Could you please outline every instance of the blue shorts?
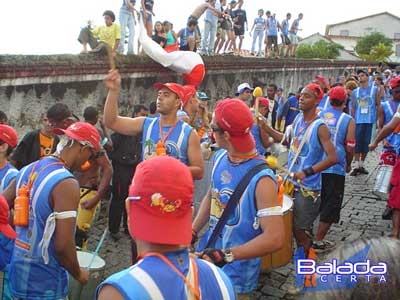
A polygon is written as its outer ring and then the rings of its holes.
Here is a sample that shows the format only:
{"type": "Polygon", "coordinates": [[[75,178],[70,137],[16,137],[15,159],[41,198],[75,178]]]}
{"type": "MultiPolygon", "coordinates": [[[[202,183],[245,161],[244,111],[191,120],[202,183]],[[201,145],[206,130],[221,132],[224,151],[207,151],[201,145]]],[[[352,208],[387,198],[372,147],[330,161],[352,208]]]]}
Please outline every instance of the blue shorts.
{"type": "Polygon", "coordinates": [[[355,153],[368,153],[369,151],[368,145],[370,144],[373,124],[363,123],[361,124],[356,124],[356,130],[355,134],[356,140],[355,153]]]}

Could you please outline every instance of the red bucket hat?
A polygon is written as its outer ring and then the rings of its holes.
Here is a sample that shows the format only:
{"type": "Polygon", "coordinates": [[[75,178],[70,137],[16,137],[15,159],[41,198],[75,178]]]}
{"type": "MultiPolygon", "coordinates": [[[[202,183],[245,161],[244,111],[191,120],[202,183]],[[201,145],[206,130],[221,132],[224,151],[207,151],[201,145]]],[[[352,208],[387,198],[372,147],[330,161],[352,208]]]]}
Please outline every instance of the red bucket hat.
{"type": "Polygon", "coordinates": [[[166,88],[170,90],[177,95],[182,102],[185,97],[185,90],[183,86],[177,83],[156,83],[152,86],[158,91],[162,89],[162,88],[166,88]]]}
{"type": "Polygon", "coordinates": [[[267,98],[263,97],[259,97],[259,104],[260,106],[269,108],[269,102],[267,98]]]}
{"type": "Polygon", "coordinates": [[[230,141],[236,150],[243,153],[251,151],[255,146],[255,141],[251,133],[251,128],[254,122],[254,119],[250,110],[246,104],[241,99],[225,99],[218,102],[214,112],[217,125],[222,129],[230,134],[230,141]]]}
{"type": "Polygon", "coordinates": [[[14,239],[15,239],[17,235],[13,228],[9,225],[9,212],[10,210],[7,202],[5,198],[1,195],[0,196],[0,232],[4,234],[7,238],[14,239]]]}
{"type": "Polygon", "coordinates": [[[392,79],[391,79],[389,83],[389,84],[392,90],[393,89],[397,87],[400,86],[400,77],[396,77],[392,79]]]}
{"type": "Polygon", "coordinates": [[[137,166],[134,177],[129,189],[129,196],[127,199],[127,205],[129,205],[129,225],[130,233],[137,239],[153,243],[173,245],[189,245],[192,237],[192,200],[194,188],[192,175],[188,167],[177,159],[167,156],[158,156],[151,159],[143,161],[137,166]]]}
{"type": "Polygon", "coordinates": [[[4,142],[10,146],[12,148],[16,147],[18,143],[18,138],[16,130],[10,126],[4,124],[0,124],[0,140],[4,142]]]}
{"type": "Polygon", "coordinates": [[[100,135],[97,129],[92,125],[86,122],[75,122],[66,129],[54,128],[53,132],[58,135],[65,135],[81,143],[85,143],[96,151],[99,151],[101,148],[101,142],[100,144],[101,139],[100,135]]]}
{"type": "Polygon", "coordinates": [[[341,86],[335,86],[329,90],[329,96],[330,100],[336,99],[337,100],[343,103],[347,98],[347,92],[345,88],[341,86]]]}
{"type": "Polygon", "coordinates": [[[312,90],[319,101],[321,101],[324,95],[324,93],[320,86],[318,84],[314,83],[310,83],[304,87],[304,89],[308,89],[312,90]]]}
{"type": "Polygon", "coordinates": [[[196,88],[192,85],[185,85],[183,86],[184,96],[182,100],[181,98],[182,106],[183,108],[191,97],[192,98],[195,94],[196,96],[196,88]]]}

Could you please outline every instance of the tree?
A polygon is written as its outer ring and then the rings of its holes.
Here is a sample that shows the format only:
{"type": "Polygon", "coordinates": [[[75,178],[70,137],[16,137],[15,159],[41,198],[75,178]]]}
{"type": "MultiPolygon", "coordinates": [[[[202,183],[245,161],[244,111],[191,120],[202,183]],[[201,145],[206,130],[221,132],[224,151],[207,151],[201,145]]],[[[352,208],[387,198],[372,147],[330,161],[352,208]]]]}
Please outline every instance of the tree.
{"type": "Polygon", "coordinates": [[[377,32],[372,33],[363,37],[358,40],[356,45],[355,50],[358,55],[364,59],[369,60],[378,60],[387,61],[389,56],[394,52],[391,51],[393,44],[391,39],[386,37],[384,34],[377,32]],[[379,55],[387,54],[384,57],[380,56],[379,59],[374,59],[379,55]]]}
{"type": "Polygon", "coordinates": [[[296,57],[301,58],[309,58],[330,59],[336,59],[340,55],[340,51],[344,47],[335,43],[329,43],[323,40],[321,40],[313,44],[300,44],[297,49],[296,53],[296,57]]]}

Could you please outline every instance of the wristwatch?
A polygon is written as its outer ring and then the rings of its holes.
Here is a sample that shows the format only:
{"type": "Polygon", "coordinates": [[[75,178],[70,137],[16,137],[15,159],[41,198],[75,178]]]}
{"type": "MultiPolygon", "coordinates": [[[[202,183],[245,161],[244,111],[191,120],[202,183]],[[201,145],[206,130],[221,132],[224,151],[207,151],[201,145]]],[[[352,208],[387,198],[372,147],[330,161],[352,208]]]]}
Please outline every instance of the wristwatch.
{"type": "Polygon", "coordinates": [[[223,250],[224,256],[224,260],[226,263],[230,263],[234,261],[234,257],[233,253],[232,253],[230,248],[226,249],[223,250]]]}

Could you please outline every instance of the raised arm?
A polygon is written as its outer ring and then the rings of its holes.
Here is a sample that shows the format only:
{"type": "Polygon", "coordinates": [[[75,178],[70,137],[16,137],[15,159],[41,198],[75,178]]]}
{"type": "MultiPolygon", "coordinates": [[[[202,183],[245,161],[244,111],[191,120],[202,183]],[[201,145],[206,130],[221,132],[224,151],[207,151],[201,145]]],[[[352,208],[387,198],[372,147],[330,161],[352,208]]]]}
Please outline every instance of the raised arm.
{"type": "Polygon", "coordinates": [[[105,85],[109,90],[104,108],[103,119],[105,125],[112,130],[122,134],[129,135],[136,135],[142,132],[143,124],[145,117],[139,117],[135,118],[125,117],[119,116],[118,105],[120,90],[121,78],[118,70],[111,70],[105,79],[105,85]]]}

